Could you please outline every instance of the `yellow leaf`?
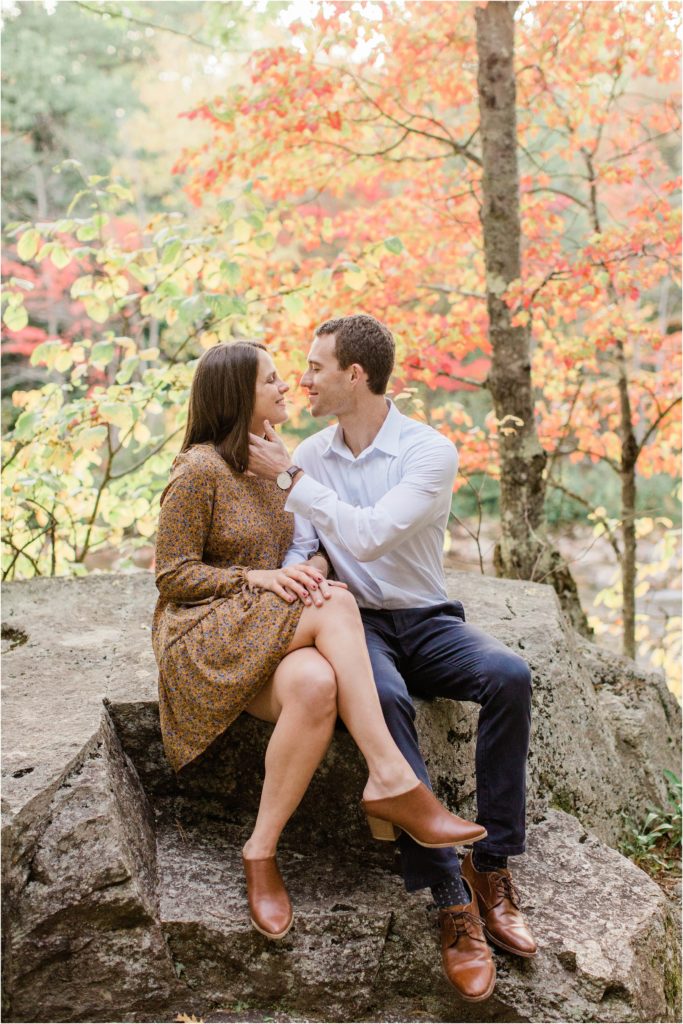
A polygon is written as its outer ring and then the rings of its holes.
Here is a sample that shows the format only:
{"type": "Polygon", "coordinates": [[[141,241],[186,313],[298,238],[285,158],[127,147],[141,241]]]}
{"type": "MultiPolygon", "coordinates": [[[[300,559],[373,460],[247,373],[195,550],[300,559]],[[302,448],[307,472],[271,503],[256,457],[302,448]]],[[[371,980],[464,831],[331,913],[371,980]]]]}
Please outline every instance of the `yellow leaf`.
{"type": "Polygon", "coordinates": [[[137,520],[136,527],[138,533],[147,538],[152,537],[157,528],[157,518],[154,516],[144,516],[137,520]]]}
{"type": "Polygon", "coordinates": [[[79,448],[90,450],[97,448],[103,443],[106,437],[106,427],[102,426],[97,426],[86,429],[74,436],[74,444],[79,448]]]}
{"type": "Polygon", "coordinates": [[[251,227],[247,221],[243,219],[238,219],[234,225],[234,238],[239,243],[245,243],[249,241],[252,231],[251,227]]]}
{"type": "Polygon", "coordinates": [[[349,271],[344,273],[343,278],[345,285],[351,289],[357,291],[362,290],[365,286],[367,282],[367,274],[363,271],[349,271]]]}
{"type": "Polygon", "coordinates": [[[637,539],[647,536],[654,528],[654,520],[650,517],[642,517],[644,518],[637,519],[635,525],[637,539]]]}
{"type": "Polygon", "coordinates": [[[72,353],[67,349],[62,349],[57,355],[54,361],[54,368],[59,372],[65,372],[71,368],[73,361],[72,353]]]}
{"type": "Polygon", "coordinates": [[[141,446],[149,441],[151,434],[149,429],[144,422],[138,420],[133,429],[133,437],[141,446]]]}
{"type": "Polygon", "coordinates": [[[207,349],[217,345],[219,341],[219,336],[214,332],[203,332],[199,338],[199,342],[202,348],[207,349]]]}
{"type": "Polygon", "coordinates": [[[125,275],[119,274],[114,277],[112,281],[112,290],[115,297],[121,298],[127,295],[129,291],[129,282],[125,275]]]}
{"type": "Polygon", "coordinates": [[[133,414],[131,409],[128,405],[121,403],[106,403],[101,406],[99,411],[102,419],[106,422],[125,430],[129,429],[133,422],[133,414]]]}

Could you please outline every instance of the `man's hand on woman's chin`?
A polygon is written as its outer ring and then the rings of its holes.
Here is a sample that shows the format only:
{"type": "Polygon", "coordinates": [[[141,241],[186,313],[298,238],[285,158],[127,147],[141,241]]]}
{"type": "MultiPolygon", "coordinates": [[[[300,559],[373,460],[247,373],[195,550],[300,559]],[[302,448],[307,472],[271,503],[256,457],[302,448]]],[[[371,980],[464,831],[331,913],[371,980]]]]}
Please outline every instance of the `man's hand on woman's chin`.
{"type": "Polygon", "coordinates": [[[248,473],[274,481],[279,473],[286,471],[292,465],[292,460],[286,447],[267,419],[264,423],[265,438],[249,433],[249,452],[248,473]]]}

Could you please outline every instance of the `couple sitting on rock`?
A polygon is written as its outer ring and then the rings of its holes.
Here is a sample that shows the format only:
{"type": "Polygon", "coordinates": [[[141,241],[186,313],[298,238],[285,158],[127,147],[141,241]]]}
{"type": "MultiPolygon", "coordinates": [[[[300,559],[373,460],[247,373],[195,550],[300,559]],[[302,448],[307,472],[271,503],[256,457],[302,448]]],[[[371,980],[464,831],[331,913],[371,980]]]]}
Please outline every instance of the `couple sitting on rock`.
{"type": "Polygon", "coordinates": [[[395,357],[391,331],[369,315],[354,315],[328,321],[317,328],[303,379],[313,416],[335,416],[339,422],[306,439],[291,458],[272,427],[287,420],[284,383],[264,345],[246,341],[218,345],[201,356],[193,379],[185,438],[163,495],[156,552],[156,577],[159,594],[152,636],[159,668],[161,726],[168,759],[176,772],[197,757],[244,711],[275,725],[266,753],[264,783],[255,829],[242,850],[252,925],[270,939],[282,939],[292,924],[293,912],[275,857],[278,840],[329,746],[339,715],[365,758],[369,774],[362,802],[374,838],[398,841],[406,889],[430,887],[440,915],[444,973],[465,1000],[481,1001],[494,991],[495,969],[487,939],[506,951],[530,958],[537,948],[522,915],[506,857],[525,851],[525,772],[530,726],[530,672],[522,658],[465,620],[462,603],[447,599],[441,555],[459,457],[452,443],[436,431],[401,414],[385,395],[395,357]],[[476,750],[477,820],[475,824],[449,813],[433,795],[416,734],[412,696],[473,701],[481,706],[476,750]],[[454,846],[476,843],[460,865],[454,846]]]}

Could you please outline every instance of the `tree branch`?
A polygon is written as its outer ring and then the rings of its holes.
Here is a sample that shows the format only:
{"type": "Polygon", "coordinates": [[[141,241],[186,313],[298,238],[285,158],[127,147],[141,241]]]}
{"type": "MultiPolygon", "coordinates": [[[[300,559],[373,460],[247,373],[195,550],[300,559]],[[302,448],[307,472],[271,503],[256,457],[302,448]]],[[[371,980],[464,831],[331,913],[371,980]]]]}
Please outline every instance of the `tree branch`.
{"type": "Polygon", "coordinates": [[[644,447],[661,422],[681,401],[680,396],[675,399],[663,410],[659,414],[650,426],[641,440],[636,447],[636,459],[639,457],[644,447]]]}
{"type": "MultiPolygon", "coordinates": [[[[186,39],[202,47],[215,52],[216,48],[215,44],[199,38],[190,33],[168,26],[158,24],[109,7],[102,4],[95,6],[82,0],[75,0],[75,5],[101,17],[107,16],[121,19],[132,24],[162,32],[166,32],[186,39]]],[[[229,49],[225,48],[223,52],[240,53],[250,53],[248,49],[229,49]]]]}

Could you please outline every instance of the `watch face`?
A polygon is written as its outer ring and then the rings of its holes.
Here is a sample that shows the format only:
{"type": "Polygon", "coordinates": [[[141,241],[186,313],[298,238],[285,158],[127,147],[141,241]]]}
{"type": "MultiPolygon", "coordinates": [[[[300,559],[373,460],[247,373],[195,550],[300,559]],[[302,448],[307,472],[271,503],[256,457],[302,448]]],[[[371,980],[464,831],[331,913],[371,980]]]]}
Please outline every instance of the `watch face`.
{"type": "Polygon", "coordinates": [[[277,475],[276,480],[278,487],[284,490],[287,490],[291,487],[292,479],[290,475],[287,471],[283,471],[277,475]]]}

